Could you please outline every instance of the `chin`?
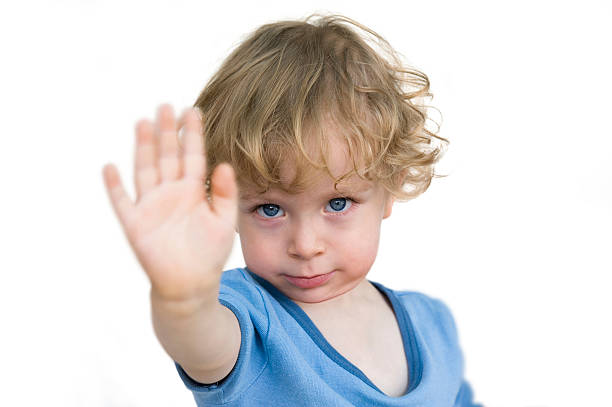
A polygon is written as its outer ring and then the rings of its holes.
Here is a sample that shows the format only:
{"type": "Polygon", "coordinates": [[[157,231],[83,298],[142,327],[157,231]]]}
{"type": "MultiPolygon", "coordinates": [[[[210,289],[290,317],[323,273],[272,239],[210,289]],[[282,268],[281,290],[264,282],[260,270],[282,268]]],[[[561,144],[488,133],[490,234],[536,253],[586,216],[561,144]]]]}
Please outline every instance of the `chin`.
{"type": "Polygon", "coordinates": [[[308,295],[296,296],[288,296],[291,300],[303,303],[311,304],[315,304],[324,302],[333,298],[335,297],[331,296],[319,296],[310,294],[310,295],[306,294],[308,295]]]}
{"type": "Polygon", "coordinates": [[[285,295],[294,301],[311,304],[322,303],[338,297],[348,292],[357,286],[360,283],[358,282],[353,285],[349,285],[345,286],[340,289],[335,289],[331,287],[327,287],[323,286],[298,292],[296,292],[297,288],[290,287],[287,293],[285,291],[285,295]]]}

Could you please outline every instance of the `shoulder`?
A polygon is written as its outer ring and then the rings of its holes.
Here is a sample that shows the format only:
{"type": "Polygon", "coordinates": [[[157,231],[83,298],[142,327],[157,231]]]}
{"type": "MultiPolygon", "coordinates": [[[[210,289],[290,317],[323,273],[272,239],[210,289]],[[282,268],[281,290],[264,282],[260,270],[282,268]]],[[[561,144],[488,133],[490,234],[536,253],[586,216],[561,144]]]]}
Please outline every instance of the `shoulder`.
{"type": "Polygon", "coordinates": [[[405,307],[414,324],[422,329],[428,328],[443,332],[449,341],[457,341],[457,329],[455,321],[451,311],[447,304],[440,299],[415,291],[392,291],[405,307]]]}
{"type": "Polygon", "coordinates": [[[223,271],[221,278],[221,285],[232,287],[244,286],[255,283],[245,268],[236,268],[223,271]]]}
{"type": "Polygon", "coordinates": [[[258,303],[261,299],[261,286],[253,278],[245,268],[235,268],[223,272],[221,278],[219,292],[219,300],[225,299],[232,300],[240,299],[250,303],[258,303]]]}
{"type": "Polygon", "coordinates": [[[221,278],[218,298],[221,304],[227,307],[234,312],[241,323],[241,329],[244,322],[257,325],[268,326],[269,312],[272,307],[270,304],[270,296],[257,280],[256,281],[246,268],[237,268],[224,271],[221,278]]]}
{"type": "Polygon", "coordinates": [[[450,316],[450,309],[441,299],[416,291],[398,291],[392,290],[397,297],[406,305],[421,308],[425,311],[440,314],[446,316],[450,316]]]}

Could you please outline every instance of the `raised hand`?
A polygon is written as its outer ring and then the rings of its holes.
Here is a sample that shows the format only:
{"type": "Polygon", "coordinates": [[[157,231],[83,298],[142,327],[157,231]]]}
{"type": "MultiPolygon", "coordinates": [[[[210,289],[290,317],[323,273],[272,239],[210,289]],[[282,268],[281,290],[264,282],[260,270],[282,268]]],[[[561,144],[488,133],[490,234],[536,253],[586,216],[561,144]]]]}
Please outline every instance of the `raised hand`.
{"type": "Polygon", "coordinates": [[[204,181],[206,177],[206,165],[200,117],[194,109],[189,109],[184,112],[177,125],[171,105],[161,105],[158,112],[156,125],[145,119],[136,124],[136,142],[134,176],[137,197],[134,203],[126,193],[117,170],[113,164],[106,164],[103,169],[104,182],[113,207],[131,246],[152,284],[152,293],[159,298],[171,301],[191,300],[204,295],[217,295],[222,269],[231,251],[237,215],[237,188],[233,168],[227,163],[220,164],[215,169],[211,178],[211,201],[207,199],[204,181]],[[178,130],[183,127],[183,149],[178,145],[178,130]]]}

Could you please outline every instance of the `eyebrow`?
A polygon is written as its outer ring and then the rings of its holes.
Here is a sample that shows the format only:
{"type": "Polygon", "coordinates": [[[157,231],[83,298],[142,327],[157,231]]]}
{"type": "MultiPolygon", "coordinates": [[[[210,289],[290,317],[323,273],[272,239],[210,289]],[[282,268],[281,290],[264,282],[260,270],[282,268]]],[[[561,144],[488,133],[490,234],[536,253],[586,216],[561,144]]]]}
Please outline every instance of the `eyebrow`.
{"type": "MultiPolygon", "coordinates": [[[[351,195],[365,192],[373,188],[373,185],[362,183],[355,185],[339,185],[337,191],[336,189],[328,190],[320,195],[322,196],[343,195],[351,195]]],[[[274,195],[277,193],[270,191],[263,193],[249,192],[240,194],[240,199],[251,200],[265,198],[270,195],[274,195]]]]}
{"type": "Polygon", "coordinates": [[[365,192],[373,188],[373,185],[364,183],[360,183],[355,185],[353,184],[345,186],[339,185],[337,190],[334,190],[334,194],[337,191],[341,193],[349,194],[365,192]]]}

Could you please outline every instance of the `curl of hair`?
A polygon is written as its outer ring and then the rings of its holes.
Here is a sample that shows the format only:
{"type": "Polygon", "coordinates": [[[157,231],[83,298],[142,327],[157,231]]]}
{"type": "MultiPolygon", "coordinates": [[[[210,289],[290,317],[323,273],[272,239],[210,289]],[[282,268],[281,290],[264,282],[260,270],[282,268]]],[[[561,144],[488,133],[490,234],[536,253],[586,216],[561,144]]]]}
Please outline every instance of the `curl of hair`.
{"type": "Polygon", "coordinates": [[[194,105],[201,113],[209,174],[221,161],[230,163],[236,171],[239,184],[256,185],[262,192],[274,186],[293,193],[301,191],[309,181],[314,168],[325,170],[335,181],[335,185],[354,174],[363,179],[379,182],[397,200],[410,200],[425,191],[432,181],[434,164],[439,160],[448,141],[426,128],[428,117],[424,100],[431,97],[429,79],[423,72],[405,67],[387,41],[370,29],[344,16],[312,14],[303,20],[279,22],[263,25],[248,36],[226,59],[204,88],[194,105]],[[331,123],[341,128],[353,169],[339,177],[333,177],[327,166],[329,140],[325,131],[331,123]],[[295,164],[296,176],[288,186],[281,183],[280,165],[287,160],[295,164]],[[308,150],[309,146],[319,147],[312,156],[308,150]]]}

